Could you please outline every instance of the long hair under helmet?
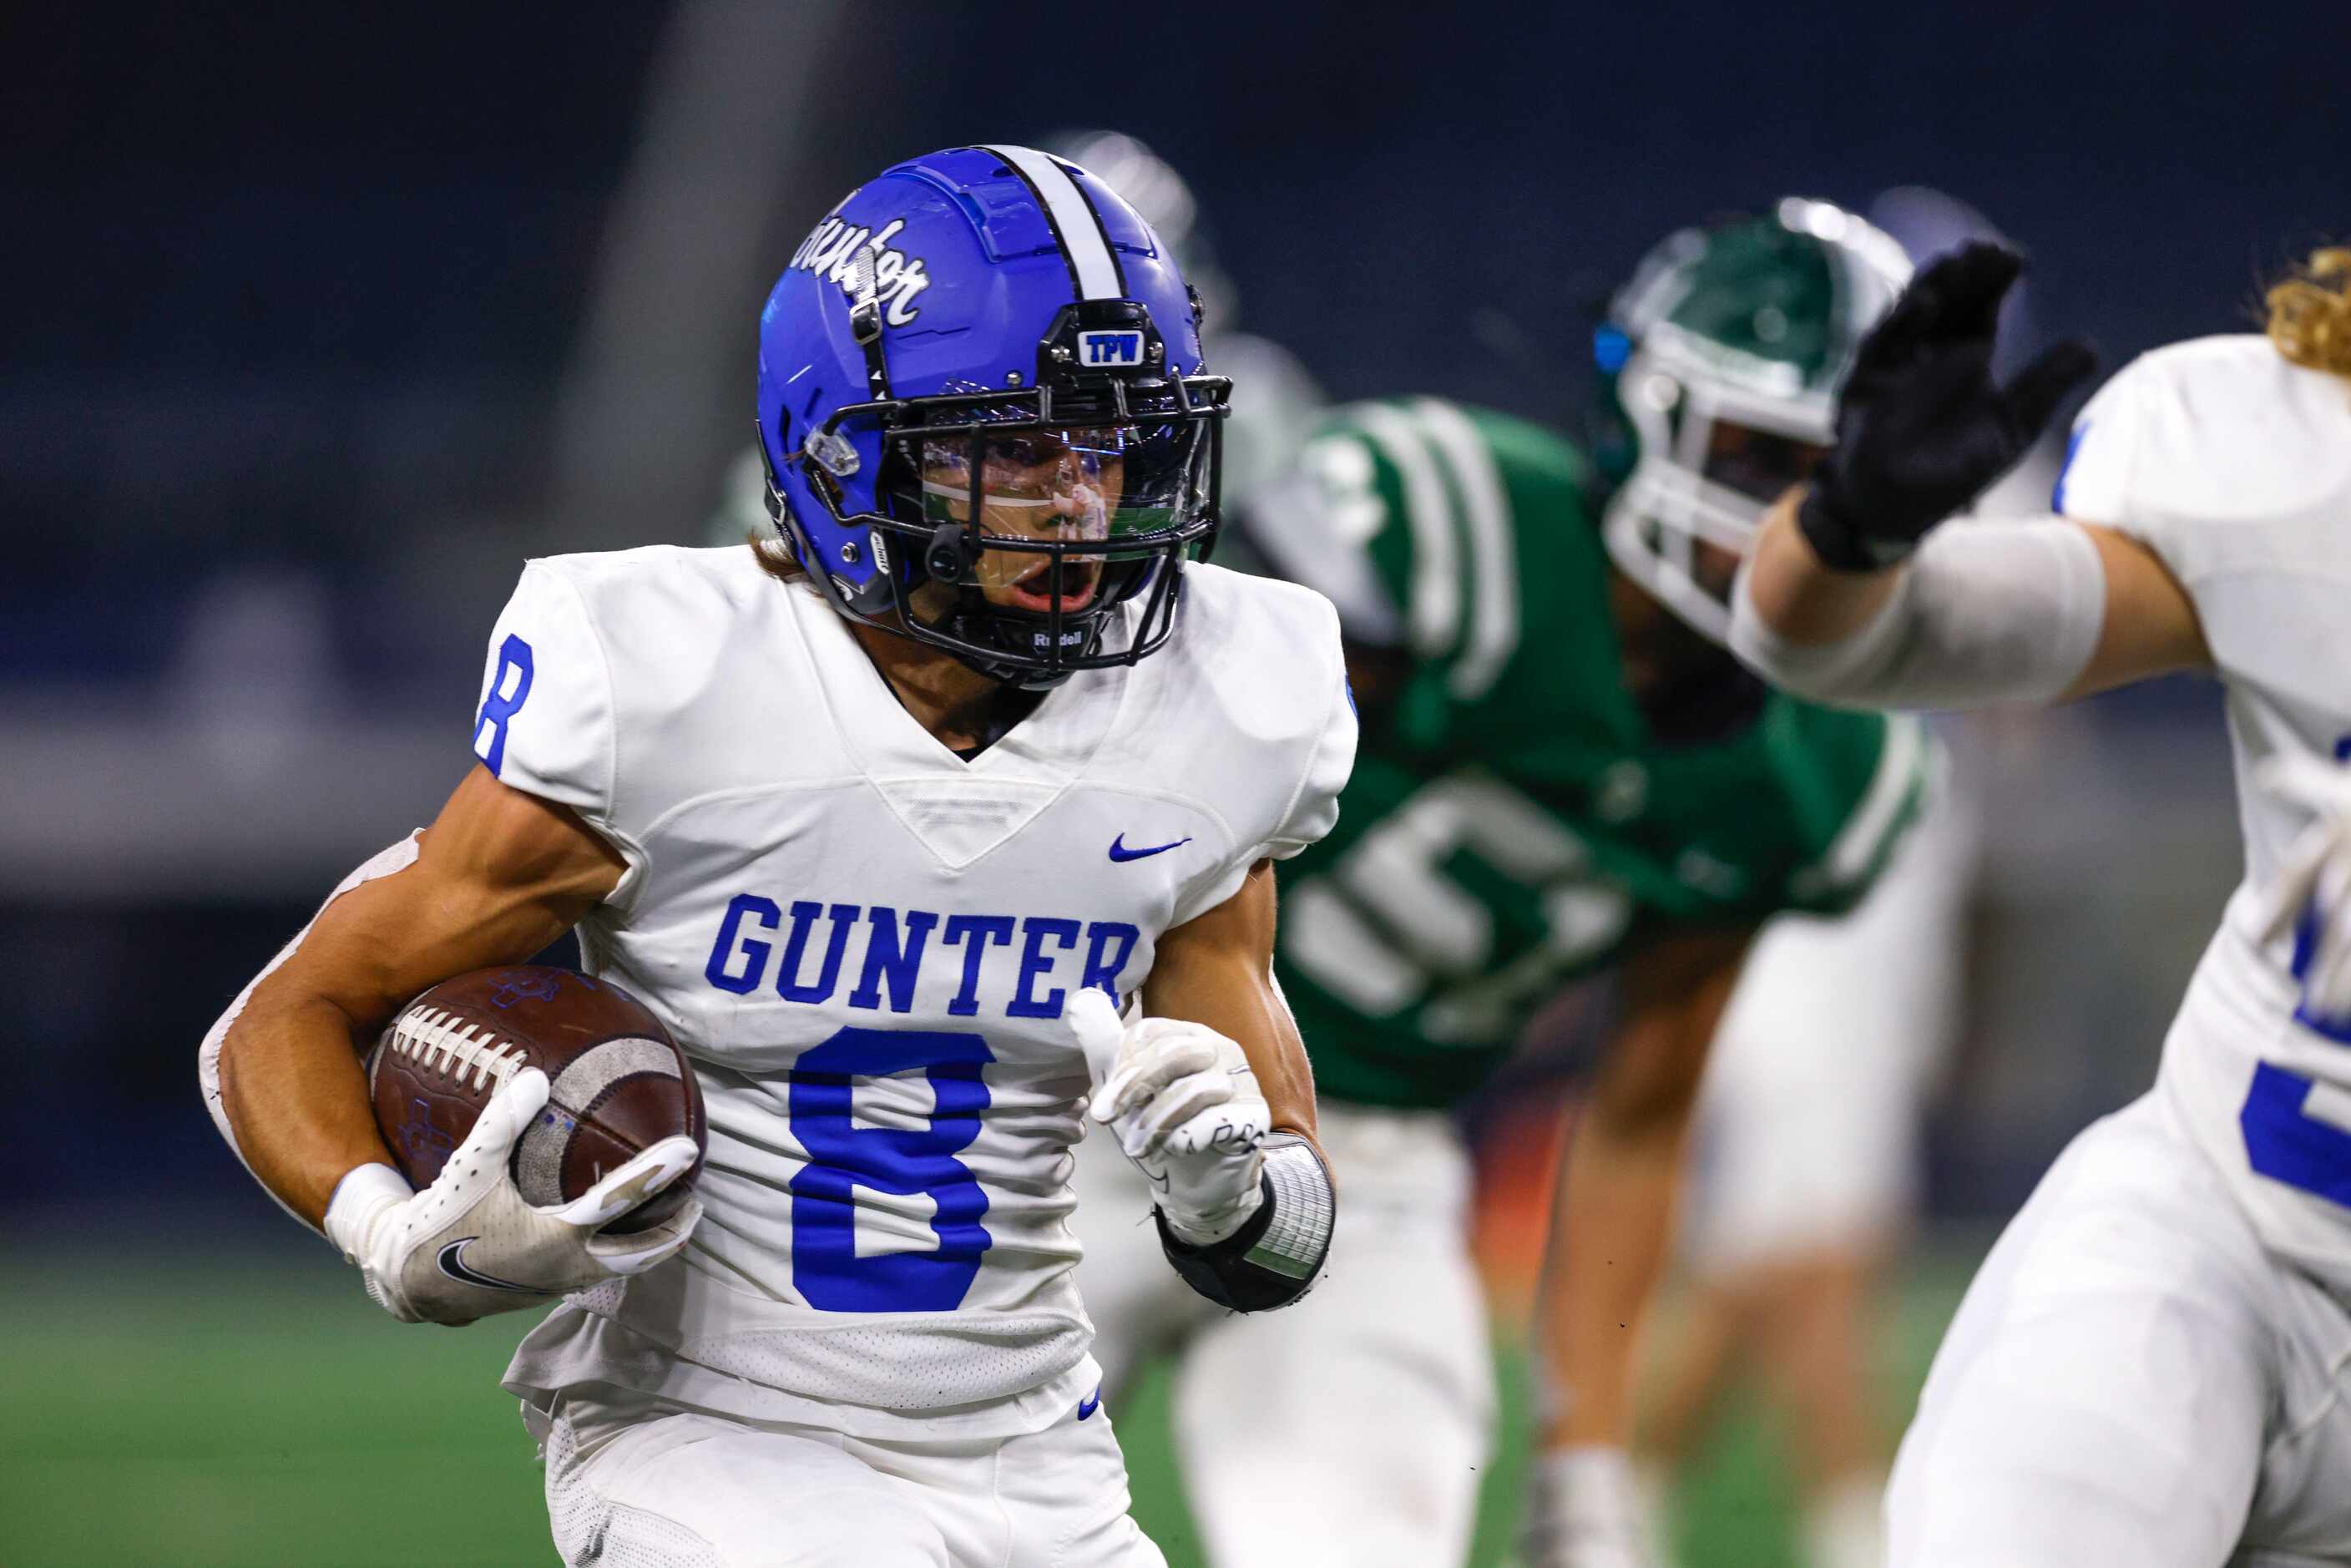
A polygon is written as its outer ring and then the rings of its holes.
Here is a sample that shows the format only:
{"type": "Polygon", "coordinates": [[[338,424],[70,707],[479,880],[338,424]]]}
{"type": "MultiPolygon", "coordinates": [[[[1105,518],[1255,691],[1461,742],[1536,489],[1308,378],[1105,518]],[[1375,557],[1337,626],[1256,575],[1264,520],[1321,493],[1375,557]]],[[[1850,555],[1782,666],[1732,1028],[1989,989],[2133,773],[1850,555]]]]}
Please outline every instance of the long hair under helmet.
{"type": "Polygon", "coordinates": [[[769,294],[760,321],[757,416],[771,510],[792,553],[840,614],[948,651],[989,677],[1036,688],[1056,685],[1076,671],[1134,663],[1162,646],[1173,631],[1186,553],[1211,547],[1217,530],[1219,430],[1230,383],[1203,372],[1196,299],[1148,225],[1115,192],[1075,164],[1022,147],[953,147],[893,166],[839,202],[800,246],[769,294]]]}

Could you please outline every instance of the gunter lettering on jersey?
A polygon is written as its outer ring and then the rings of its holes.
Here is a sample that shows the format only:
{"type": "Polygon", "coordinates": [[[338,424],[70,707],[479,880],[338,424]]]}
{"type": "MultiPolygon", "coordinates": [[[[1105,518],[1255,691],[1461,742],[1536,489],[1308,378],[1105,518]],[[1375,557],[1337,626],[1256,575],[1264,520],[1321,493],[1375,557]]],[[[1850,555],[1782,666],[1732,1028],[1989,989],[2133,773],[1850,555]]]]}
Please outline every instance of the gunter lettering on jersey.
{"type": "Polygon", "coordinates": [[[824,276],[846,292],[850,289],[851,260],[861,246],[873,250],[875,298],[888,325],[903,328],[914,320],[919,312],[912,301],[930,282],[924,259],[911,257],[887,242],[904,226],[904,220],[893,220],[877,232],[834,217],[826,218],[792,256],[789,267],[824,276]]]}
{"type": "Polygon", "coordinates": [[[912,1013],[927,976],[933,977],[950,1017],[1061,1018],[1071,990],[1096,988],[1121,1000],[1119,979],[1140,937],[1139,928],[1128,923],[1043,915],[959,914],[806,900],[785,903],[746,892],[733,896],[718,925],[704,974],[711,986],[740,996],[769,987],[784,1000],[817,1007],[840,996],[848,1008],[899,1014],[912,1013]],[[998,948],[1007,960],[990,972],[989,958],[998,948]]]}

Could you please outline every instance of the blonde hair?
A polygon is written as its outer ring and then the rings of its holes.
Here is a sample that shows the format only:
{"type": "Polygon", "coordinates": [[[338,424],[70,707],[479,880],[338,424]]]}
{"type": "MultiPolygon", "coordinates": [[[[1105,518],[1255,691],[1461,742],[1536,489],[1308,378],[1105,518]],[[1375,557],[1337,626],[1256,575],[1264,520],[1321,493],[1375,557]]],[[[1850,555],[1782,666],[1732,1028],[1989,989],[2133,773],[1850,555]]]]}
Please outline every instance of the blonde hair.
{"type": "Polygon", "coordinates": [[[2267,334],[2281,353],[2298,364],[2351,378],[2351,247],[2338,246],[2317,249],[2299,269],[2267,290],[2267,334]]]}

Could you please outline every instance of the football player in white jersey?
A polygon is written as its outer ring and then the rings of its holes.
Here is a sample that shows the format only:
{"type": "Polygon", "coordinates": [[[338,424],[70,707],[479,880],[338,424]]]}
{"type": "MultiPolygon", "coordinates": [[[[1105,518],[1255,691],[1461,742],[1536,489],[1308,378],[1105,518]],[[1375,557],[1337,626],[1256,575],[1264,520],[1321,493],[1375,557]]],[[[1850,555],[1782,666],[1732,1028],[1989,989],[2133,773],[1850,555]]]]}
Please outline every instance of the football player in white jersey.
{"type": "Polygon", "coordinates": [[[1086,1110],[1151,1175],[1168,1260],[1204,1295],[1243,1312],[1293,1301],[1319,1270],[1333,1217],[1301,1045],[1270,974],[1273,861],[1328,830],[1355,740],[1333,611],[1311,592],[1186,563],[1216,532],[1217,425],[1228,388],[1202,367],[1195,298],[1133,208],[1081,168],[1023,148],[966,146],[898,164],[842,199],[793,256],[762,313],[757,414],[780,538],[761,548],[653,549],[533,561],[491,638],[471,771],[430,829],[363,866],[213,1030],[201,1066],[220,1128],[269,1190],[358,1263],[376,1298],[402,1319],[453,1322],[567,1297],[524,1341],[506,1378],[543,1443],[555,1542],[572,1564],[1154,1564],[1161,1555],[1134,1528],[1074,1281],[1069,1168],[1086,1110]],[[576,925],[586,967],[621,982],[659,1013],[698,1067],[711,1132],[694,1205],[649,1236],[603,1237],[591,1215],[522,1205],[505,1153],[547,1093],[542,1074],[513,1070],[440,1180],[412,1195],[378,1137],[355,1051],[412,995],[450,975],[522,959],[576,925]],[[453,1235],[470,1237],[465,1280],[435,1267],[453,1235]]]}
{"type": "Polygon", "coordinates": [[[1826,699],[1880,706],[1938,706],[2064,698],[2183,668],[2216,673],[2228,694],[2247,872],[2189,985],[2151,1092],[2077,1136],[2001,1238],[1952,1323],[1896,1463],[1887,1517],[1896,1568],[2276,1565],[2351,1562],[2351,1035],[2335,987],[2347,921],[2339,765],[2351,745],[2351,251],[2325,251],[2271,295],[2270,334],[2195,340],[2147,355],[2116,376],[2081,415],[2051,517],[1937,528],[2016,456],[2088,361],[2079,350],[2056,350],[2003,390],[1986,374],[1992,317],[2019,262],[1987,246],[1928,269],[1865,349],[1840,410],[1838,445],[1810,487],[1778,506],[1739,589],[1734,630],[1741,653],[1771,678],[1826,699]],[[2262,788],[2283,766],[2290,789],[2262,788]]]}

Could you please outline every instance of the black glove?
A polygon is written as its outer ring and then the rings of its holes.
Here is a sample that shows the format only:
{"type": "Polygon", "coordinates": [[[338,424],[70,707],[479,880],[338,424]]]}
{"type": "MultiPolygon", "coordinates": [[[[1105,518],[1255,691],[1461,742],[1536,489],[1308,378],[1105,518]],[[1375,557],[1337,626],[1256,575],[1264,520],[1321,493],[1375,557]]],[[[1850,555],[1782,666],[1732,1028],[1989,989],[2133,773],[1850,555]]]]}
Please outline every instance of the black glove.
{"type": "Polygon", "coordinates": [[[1995,244],[1974,243],[1934,263],[1916,277],[1886,318],[1865,338],[1838,402],[1834,450],[1822,461],[1798,514],[1801,529],[1823,564],[1839,570],[1871,571],[1905,559],[1929,528],[1970,503],[2021,458],[2068,393],[2094,370],[2096,357],[2084,342],[2065,341],[2048,350],[2003,389],[1989,374],[1996,324],[2003,296],[2023,268],[2022,256],[1995,244]]]}

